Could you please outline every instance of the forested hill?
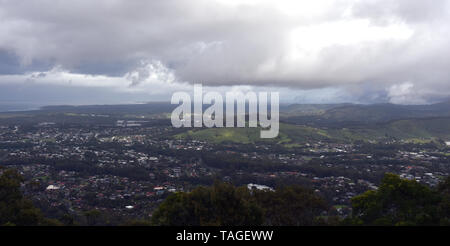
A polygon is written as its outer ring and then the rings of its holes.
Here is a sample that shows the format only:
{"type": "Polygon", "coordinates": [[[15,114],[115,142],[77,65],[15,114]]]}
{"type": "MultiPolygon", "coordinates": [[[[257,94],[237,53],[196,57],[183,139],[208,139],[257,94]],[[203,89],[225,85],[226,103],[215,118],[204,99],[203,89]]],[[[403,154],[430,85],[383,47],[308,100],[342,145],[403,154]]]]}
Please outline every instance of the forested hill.
{"type": "Polygon", "coordinates": [[[384,123],[395,120],[406,119],[428,118],[433,117],[450,117],[450,101],[428,105],[406,105],[384,104],[361,105],[355,104],[318,105],[292,105],[284,108],[281,112],[281,118],[286,122],[296,124],[302,124],[326,126],[346,126],[364,124],[371,124],[384,123]]]}

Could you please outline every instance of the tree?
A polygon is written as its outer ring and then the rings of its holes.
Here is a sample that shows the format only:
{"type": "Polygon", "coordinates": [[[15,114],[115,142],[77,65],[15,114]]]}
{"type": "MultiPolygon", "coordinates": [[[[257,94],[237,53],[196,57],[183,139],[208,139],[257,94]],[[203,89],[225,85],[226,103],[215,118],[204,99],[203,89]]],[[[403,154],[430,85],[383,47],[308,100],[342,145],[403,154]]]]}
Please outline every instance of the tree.
{"type": "Polygon", "coordinates": [[[87,225],[92,226],[99,225],[101,220],[102,220],[102,213],[98,210],[92,209],[94,210],[91,210],[84,212],[84,216],[86,217],[86,221],[87,225]]]}
{"type": "Polygon", "coordinates": [[[353,216],[349,223],[360,225],[439,225],[444,217],[448,219],[449,213],[442,208],[438,208],[442,205],[442,196],[439,192],[417,182],[409,180],[402,179],[398,176],[394,174],[386,174],[382,181],[378,190],[374,190],[368,191],[352,199],[353,216]]]}
{"type": "Polygon", "coordinates": [[[32,202],[22,196],[20,189],[20,185],[23,180],[22,176],[15,170],[11,169],[8,169],[3,171],[2,175],[0,177],[0,225],[34,226],[41,225],[61,225],[58,221],[45,218],[39,209],[35,208],[32,203],[32,202]]]}
{"type": "Polygon", "coordinates": [[[441,217],[440,223],[441,225],[450,226],[450,176],[448,176],[445,180],[438,185],[437,189],[442,198],[441,201],[438,206],[439,212],[441,214],[440,219],[441,217]]]}
{"type": "Polygon", "coordinates": [[[314,194],[311,190],[303,188],[299,186],[286,186],[278,189],[274,192],[254,190],[254,196],[259,206],[263,208],[264,216],[265,220],[264,225],[279,226],[301,226],[314,225],[318,223],[317,218],[322,212],[327,210],[327,207],[323,199],[314,194]]]}
{"type": "Polygon", "coordinates": [[[227,226],[233,225],[238,226],[279,225],[314,225],[318,216],[327,209],[324,201],[309,190],[296,186],[281,188],[275,191],[270,191],[250,190],[245,187],[236,187],[230,184],[216,182],[212,187],[199,187],[188,193],[176,193],[169,196],[160,206],[155,212],[152,217],[152,222],[157,225],[198,226],[206,225],[227,226]]]}
{"type": "Polygon", "coordinates": [[[262,225],[262,212],[255,202],[249,199],[250,195],[249,191],[244,187],[236,188],[230,184],[220,183],[216,182],[212,187],[199,187],[188,193],[176,193],[169,196],[160,206],[155,212],[152,217],[152,222],[157,225],[171,225],[180,226],[184,225],[197,226],[213,225],[217,226],[234,225],[262,225]]]}

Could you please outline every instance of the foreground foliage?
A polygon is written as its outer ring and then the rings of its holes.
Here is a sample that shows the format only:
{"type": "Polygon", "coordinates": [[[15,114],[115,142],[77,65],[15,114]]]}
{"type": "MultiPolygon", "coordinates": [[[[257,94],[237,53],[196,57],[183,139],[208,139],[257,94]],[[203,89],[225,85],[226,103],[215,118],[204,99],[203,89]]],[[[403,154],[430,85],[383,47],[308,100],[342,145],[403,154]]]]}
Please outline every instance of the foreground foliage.
{"type": "Polygon", "coordinates": [[[353,215],[351,219],[346,220],[346,223],[354,225],[450,225],[450,179],[449,177],[436,188],[432,189],[415,181],[402,179],[398,176],[394,174],[386,174],[382,181],[381,185],[377,191],[368,191],[352,199],[353,215]]]}
{"type": "Polygon", "coordinates": [[[20,185],[23,180],[19,173],[15,170],[10,169],[4,170],[0,178],[0,225],[13,226],[31,226],[54,225],[60,225],[59,221],[45,218],[39,209],[35,208],[32,203],[32,202],[24,198],[20,190],[20,185]]]}
{"type": "Polygon", "coordinates": [[[176,226],[183,225],[199,226],[212,225],[220,226],[233,225],[291,225],[295,226],[302,225],[312,225],[317,224],[316,218],[326,209],[325,202],[311,191],[297,186],[288,187],[284,187],[274,191],[249,190],[245,187],[236,187],[230,184],[216,182],[212,187],[199,187],[189,193],[176,193],[169,196],[160,206],[152,217],[154,225],[172,225],[176,226]]]}
{"type": "MultiPolygon", "coordinates": [[[[422,225],[450,225],[450,177],[448,177],[436,187],[432,188],[412,180],[405,180],[394,174],[386,174],[377,190],[371,190],[352,198],[352,216],[341,221],[335,217],[325,216],[331,211],[323,199],[310,190],[297,186],[287,186],[278,188],[274,191],[250,190],[246,187],[236,187],[227,183],[216,182],[213,186],[207,187],[201,186],[190,192],[180,192],[169,195],[161,204],[152,216],[152,221],[138,220],[131,220],[120,225],[137,226],[161,225],[168,226],[256,226],[260,225],[277,226],[343,225],[409,226],[422,225]]],[[[39,209],[33,206],[32,202],[23,197],[20,189],[23,178],[15,169],[1,170],[0,181],[0,225],[7,226],[77,225],[69,214],[63,217],[60,221],[46,218],[39,209]]],[[[82,225],[114,225],[107,216],[96,210],[84,212],[82,225]]]]}

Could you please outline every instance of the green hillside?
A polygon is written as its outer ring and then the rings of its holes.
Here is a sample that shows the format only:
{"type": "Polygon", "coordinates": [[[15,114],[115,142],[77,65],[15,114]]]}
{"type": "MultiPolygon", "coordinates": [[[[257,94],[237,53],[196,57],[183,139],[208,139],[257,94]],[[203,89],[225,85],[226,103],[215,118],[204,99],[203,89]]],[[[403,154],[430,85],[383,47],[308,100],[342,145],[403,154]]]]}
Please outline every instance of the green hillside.
{"type": "Polygon", "coordinates": [[[280,116],[285,122],[296,124],[328,126],[332,127],[341,126],[347,126],[361,124],[386,123],[394,120],[409,119],[423,119],[433,117],[450,117],[450,102],[443,102],[438,104],[426,105],[406,105],[384,104],[374,104],[370,105],[350,104],[322,105],[323,106],[311,105],[289,105],[288,107],[282,108],[280,116]]]}
{"type": "Polygon", "coordinates": [[[263,141],[270,142],[275,142],[280,144],[297,143],[302,143],[313,140],[327,139],[330,138],[326,131],[320,129],[304,126],[300,126],[280,123],[280,132],[277,138],[271,139],[264,139],[260,138],[261,128],[207,128],[191,130],[180,134],[175,135],[175,138],[179,138],[184,139],[189,138],[217,143],[228,142],[243,143],[245,144],[263,141]]]}
{"type": "Polygon", "coordinates": [[[246,143],[252,143],[262,141],[273,142],[288,145],[299,143],[300,144],[312,141],[329,140],[339,142],[350,142],[358,140],[366,141],[373,140],[382,140],[388,138],[393,138],[407,140],[430,140],[439,138],[445,140],[450,140],[450,118],[429,118],[425,119],[418,119],[400,120],[373,126],[361,126],[349,128],[321,128],[281,123],[279,136],[274,139],[260,139],[260,128],[212,128],[194,129],[174,136],[183,139],[189,138],[217,143],[227,142],[246,143]]]}

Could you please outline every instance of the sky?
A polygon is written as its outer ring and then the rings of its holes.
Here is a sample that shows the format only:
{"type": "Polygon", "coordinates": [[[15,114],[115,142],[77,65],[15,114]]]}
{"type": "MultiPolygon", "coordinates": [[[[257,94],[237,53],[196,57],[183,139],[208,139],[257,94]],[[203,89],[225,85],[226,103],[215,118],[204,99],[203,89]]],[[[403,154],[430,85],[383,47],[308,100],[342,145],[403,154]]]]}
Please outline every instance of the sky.
{"type": "Polygon", "coordinates": [[[371,103],[428,104],[450,99],[450,4],[448,0],[323,0],[309,1],[287,0],[188,0],[141,1],[125,0],[68,1],[50,0],[0,0],[0,103],[25,102],[43,104],[101,104],[134,103],[153,101],[169,101],[175,91],[191,91],[195,83],[203,84],[205,91],[278,91],[282,103],[371,103]]]}

